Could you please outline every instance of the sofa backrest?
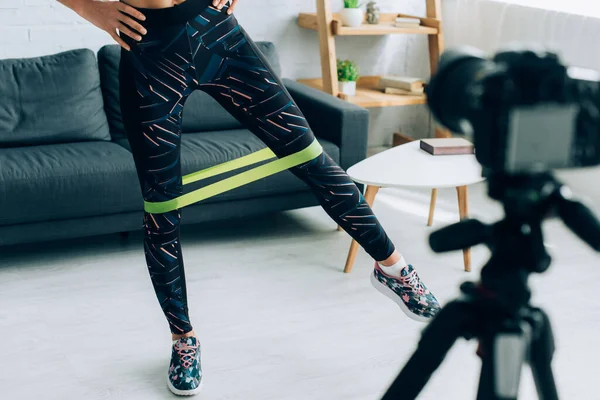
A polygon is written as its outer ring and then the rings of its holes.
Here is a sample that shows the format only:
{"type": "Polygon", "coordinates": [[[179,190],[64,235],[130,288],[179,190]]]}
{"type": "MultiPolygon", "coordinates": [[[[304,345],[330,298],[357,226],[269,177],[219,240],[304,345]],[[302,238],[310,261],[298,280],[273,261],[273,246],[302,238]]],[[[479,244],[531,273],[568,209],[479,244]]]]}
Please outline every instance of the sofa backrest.
{"type": "MultiPolygon", "coordinates": [[[[241,124],[221,107],[214,99],[204,92],[197,90],[186,101],[183,112],[183,132],[200,132],[237,129],[241,128],[241,124]]],[[[114,139],[119,139],[125,137],[125,132],[121,116],[119,97],[119,74],[118,76],[121,48],[117,45],[108,45],[101,48],[98,53],[98,59],[102,89],[104,96],[106,114],[107,114],[111,132],[114,139]]],[[[274,44],[270,42],[257,42],[256,44],[276,73],[280,75],[280,65],[274,44]]]]}
{"type": "Polygon", "coordinates": [[[110,140],[109,127],[104,109],[98,68],[94,52],[87,49],[78,49],[42,57],[0,60],[0,147],[8,147],[96,140],[110,140]]]}

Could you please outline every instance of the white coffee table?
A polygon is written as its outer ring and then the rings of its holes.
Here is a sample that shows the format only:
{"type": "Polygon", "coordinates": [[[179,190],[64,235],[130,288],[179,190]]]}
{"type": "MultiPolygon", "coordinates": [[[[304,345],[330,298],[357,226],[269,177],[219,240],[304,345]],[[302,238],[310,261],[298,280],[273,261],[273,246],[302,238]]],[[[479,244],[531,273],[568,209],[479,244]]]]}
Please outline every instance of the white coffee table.
{"type": "MultiPolygon", "coordinates": [[[[456,187],[458,196],[459,212],[460,220],[468,217],[468,195],[467,186],[484,180],[481,175],[481,167],[474,155],[455,155],[433,156],[420,149],[420,141],[416,140],[412,142],[392,148],[361,161],[348,169],[347,173],[354,181],[366,185],[365,200],[372,206],[378,190],[382,187],[412,187],[433,189],[432,193],[428,225],[432,224],[438,188],[456,187]]],[[[348,273],[352,269],[359,245],[353,239],[349,252],[344,272],[348,273]]],[[[463,254],[465,270],[470,272],[470,249],[464,249],[463,254]]]]}

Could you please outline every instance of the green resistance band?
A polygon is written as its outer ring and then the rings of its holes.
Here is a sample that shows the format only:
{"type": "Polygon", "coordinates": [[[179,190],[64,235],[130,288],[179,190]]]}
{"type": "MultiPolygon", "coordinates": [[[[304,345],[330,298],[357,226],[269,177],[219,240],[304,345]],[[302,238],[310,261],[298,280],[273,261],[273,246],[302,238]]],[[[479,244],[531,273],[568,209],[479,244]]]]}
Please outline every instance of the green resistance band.
{"type": "MultiPolygon", "coordinates": [[[[262,165],[209,185],[171,200],[160,202],[144,202],[144,208],[146,212],[154,214],[161,214],[181,208],[242,186],[283,171],[314,159],[322,154],[322,148],[316,139],[309,146],[298,152],[262,165]]],[[[249,155],[184,176],[183,181],[184,185],[247,166],[276,157],[270,149],[266,148],[249,155]]]]}

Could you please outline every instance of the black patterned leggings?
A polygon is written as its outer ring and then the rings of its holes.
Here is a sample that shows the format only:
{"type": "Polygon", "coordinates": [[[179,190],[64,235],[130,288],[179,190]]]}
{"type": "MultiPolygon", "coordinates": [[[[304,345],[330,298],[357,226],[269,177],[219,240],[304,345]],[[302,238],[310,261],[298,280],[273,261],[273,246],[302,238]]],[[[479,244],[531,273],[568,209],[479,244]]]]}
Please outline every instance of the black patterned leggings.
{"type": "MultiPolygon", "coordinates": [[[[273,72],[258,49],[233,16],[212,7],[209,0],[189,0],[176,7],[161,9],[140,9],[147,19],[139,22],[149,30],[140,43],[121,35],[131,47],[131,51],[122,50],[120,73],[121,108],[145,202],[164,202],[181,196],[183,192],[180,153],[182,111],[186,100],[193,91],[199,89],[209,94],[268,146],[279,158],[299,152],[314,142],[315,138],[304,117],[278,78],[273,72]]],[[[356,186],[341,168],[327,154],[323,154],[290,170],[310,187],[326,212],[376,260],[384,260],[393,253],[394,247],[356,186]]],[[[145,213],[145,256],[154,288],[173,333],[180,334],[193,330],[188,315],[184,269],[179,235],[180,211],[176,210],[160,213],[145,213]]]]}

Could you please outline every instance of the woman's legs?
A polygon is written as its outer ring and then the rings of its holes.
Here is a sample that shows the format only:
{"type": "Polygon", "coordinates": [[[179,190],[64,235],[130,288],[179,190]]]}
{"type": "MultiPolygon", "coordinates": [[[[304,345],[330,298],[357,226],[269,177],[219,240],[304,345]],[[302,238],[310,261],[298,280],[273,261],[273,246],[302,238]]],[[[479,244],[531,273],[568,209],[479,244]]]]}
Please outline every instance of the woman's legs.
{"type": "MultiPolygon", "coordinates": [[[[180,154],[182,111],[185,102],[194,87],[194,76],[189,59],[189,46],[184,24],[175,24],[160,30],[152,30],[141,43],[131,43],[131,52],[121,50],[120,87],[122,116],[137,169],[144,200],[150,202],[161,202],[173,199],[183,195],[180,154]]],[[[184,268],[180,240],[180,209],[158,214],[144,213],[144,250],[151,279],[160,304],[167,319],[174,340],[168,374],[168,387],[174,393],[180,395],[193,395],[201,389],[202,373],[200,358],[200,345],[194,334],[189,318],[184,268]]]]}
{"type": "MultiPolygon", "coordinates": [[[[160,49],[142,45],[132,45],[131,53],[122,49],[120,72],[120,88],[122,115],[136,166],[144,200],[153,202],[170,200],[182,195],[182,179],[180,161],[180,140],[182,111],[185,101],[192,90],[190,83],[192,78],[182,67],[185,63],[177,58],[178,51],[187,52],[187,39],[183,40],[173,42],[170,47],[160,49]]],[[[184,267],[179,236],[180,220],[180,210],[176,210],[161,214],[144,214],[144,251],[153,286],[174,337],[192,333],[188,312],[184,267]]]]}
{"type": "MultiPolygon", "coordinates": [[[[180,156],[181,120],[184,103],[193,90],[199,88],[210,94],[263,141],[281,158],[306,149],[315,139],[303,115],[250,39],[232,16],[226,14],[227,7],[221,10],[204,6],[204,0],[189,0],[177,8],[144,11],[148,19],[156,24],[139,44],[123,36],[131,47],[131,51],[122,51],[120,71],[121,104],[123,119],[136,165],[144,199],[151,203],[169,201],[182,195],[182,182],[180,156]]],[[[376,260],[388,264],[400,256],[356,186],[347,175],[327,154],[323,153],[315,159],[292,168],[292,172],[310,186],[327,213],[355,239],[376,260]]],[[[144,249],[152,282],[174,338],[193,334],[188,311],[184,269],[179,236],[180,210],[157,214],[144,213],[144,249]]],[[[385,270],[377,264],[373,277],[392,293],[393,299],[415,316],[427,320],[437,309],[437,302],[420,281],[411,266],[396,264],[385,270]]],[[[169,372],[169,388],[176,394],[192,394],[198,390],[202,379],[199,344],[194,337],[178,339],[174,344],[169,372]]]]}

